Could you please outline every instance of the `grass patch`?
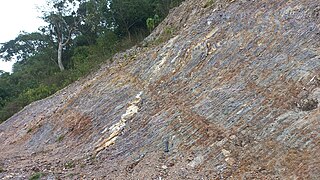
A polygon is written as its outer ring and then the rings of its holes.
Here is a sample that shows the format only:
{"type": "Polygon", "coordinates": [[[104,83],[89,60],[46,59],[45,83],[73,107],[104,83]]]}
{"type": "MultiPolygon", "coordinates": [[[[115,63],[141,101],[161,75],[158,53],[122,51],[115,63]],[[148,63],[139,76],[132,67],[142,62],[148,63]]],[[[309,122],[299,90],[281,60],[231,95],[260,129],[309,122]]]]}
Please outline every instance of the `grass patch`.
{"type": "Polygon", "coordinates": [[[34,130],[31,128],[30,127],[27,131],[28,134],[32,132],[34,130]]]}
{"type": "Polygon", "coordinates": [[[152,44],[156,46],[161,44],[167,41],[173,37],[174,35],[175,29],[171,27],[166,27],[163,32],[152,44]]]}
{"type": "Polygon", "coordinates": [[[56,142],[60,143],[61,142],[62,142],[65,136],[66,135],[61,135],[57,138],[56,142]]]}
{"type": "Polygon", "coordinates": [[[203,7],[204,8],[206,8],[211,6],[216,2],[213,0],[208,0],[203,7]]]}
{"type": "Polygon", "coordinates": [[[69,176],[67,177],[71,178],[77,175],[75,173],[71,173],[67,175],[69,176]]]}
{"type": "Polygon", "coordinates": [[[75,164],[71,161],[69,162],[68,162],[64,165],[65,169],[70,169],[75,167],[75,164]]]}
{"type": "Polygon", "coordinates": [[[40,172],[38,172],[34,174],[28,179],[31,180],[40,180],[40,178],[44,176],[44,174],[40,172]]]}

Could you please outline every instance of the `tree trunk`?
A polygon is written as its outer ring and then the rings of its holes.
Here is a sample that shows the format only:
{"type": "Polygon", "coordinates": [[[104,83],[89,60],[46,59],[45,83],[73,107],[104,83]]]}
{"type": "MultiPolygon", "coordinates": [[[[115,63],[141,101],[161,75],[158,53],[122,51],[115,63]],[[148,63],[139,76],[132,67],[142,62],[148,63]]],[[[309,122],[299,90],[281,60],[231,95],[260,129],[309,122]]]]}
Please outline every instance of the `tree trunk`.
{"type": "Polygon", "coordinates": [[[126,28],[126,29],[128,36],[129,41],[131,42],[131,34],[129,28],[126,28]]]}
{"type": "Polygon", "coordinates": [[[60,71],[64,71],[65,69],[62,62],[62,57],[63,43],[61,42],[59,42],[58,49],[58,63],[60,70],[60,71]]]}

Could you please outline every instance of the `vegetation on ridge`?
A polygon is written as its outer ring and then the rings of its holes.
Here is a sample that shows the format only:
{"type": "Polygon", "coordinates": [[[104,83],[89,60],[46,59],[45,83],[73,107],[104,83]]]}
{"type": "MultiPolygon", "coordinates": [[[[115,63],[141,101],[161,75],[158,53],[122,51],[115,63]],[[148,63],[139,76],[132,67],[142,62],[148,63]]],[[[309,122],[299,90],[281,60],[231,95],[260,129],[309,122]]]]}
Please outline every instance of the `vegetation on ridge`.
{"type": "Polygon", "coordinates": [[[184,0],[57,0],[48,2],[48,11],[43,11],[43,19],[47,22],[47,26],[43,27],[39,27],[39,31],[30,33],[23,32],[14,39],[5,43],[2,43],[0,49],[0,59],[6,61],[17,60],[13,67],[13,71],[11,74],[0,70],[0,122],[4,121],[20,110],[25,106],[34,101],[47,97],[95,69],[103,62],[105,62],[112,57],[115,53],[130,47],[144,38],[168,13],[170,8],[176,6],[184,0]]]}

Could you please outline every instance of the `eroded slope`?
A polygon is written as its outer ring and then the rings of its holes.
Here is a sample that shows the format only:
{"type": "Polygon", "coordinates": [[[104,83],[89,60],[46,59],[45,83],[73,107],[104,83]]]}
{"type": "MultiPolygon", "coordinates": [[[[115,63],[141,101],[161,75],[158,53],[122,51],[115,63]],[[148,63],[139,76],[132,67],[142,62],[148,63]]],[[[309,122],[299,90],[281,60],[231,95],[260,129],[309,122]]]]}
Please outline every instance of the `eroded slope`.
{"type": "Polygon", "coordinates": [[[5,178],[25,178],[36,172],[43,172],[47,179],[61,178],[142,179],[223,179],[227,178],[264,179],[320,179],[320,134],[320,116],[318,104],[320,100],[320,5],[317,0],[283,1],[242,1],[218,1],[211,5],[208,1],[186,1],[178,8],[174,9],[166,20],[142,43],[142,47],[135,47],[114,57],[114,63],[104,66],[97,72],[59,92],[50,98],[32,104],[0,126],[0,164],[4,171],[0,177],[5,178]]]}

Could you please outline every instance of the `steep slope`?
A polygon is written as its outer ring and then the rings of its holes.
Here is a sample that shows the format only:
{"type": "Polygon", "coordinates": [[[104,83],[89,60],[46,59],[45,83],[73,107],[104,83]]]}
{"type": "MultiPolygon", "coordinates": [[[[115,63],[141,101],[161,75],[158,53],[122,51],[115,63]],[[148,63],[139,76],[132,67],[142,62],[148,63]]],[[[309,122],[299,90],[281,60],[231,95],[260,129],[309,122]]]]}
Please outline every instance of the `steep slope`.
{"type": "Polygon", "coordinates": [[[168,17],[141,45],[115,56],[112,64],[105,65],[97,72],[73,84],[49,98],[33,103],[7,121],[0,125],[0,165],[2,172],[0,178],[7,179],[24,179],[37,172],[43,173],[45,179],[88,179],[92,178],[103,179],[297,179],[320,179],[320,111],[318,105],[320,97],[320,4],[318,0],[287,1],[283,0],[237,1],[212,1],[204,0],[194,1],[188,0],[179,7],[173,10],[168,17]]]}

